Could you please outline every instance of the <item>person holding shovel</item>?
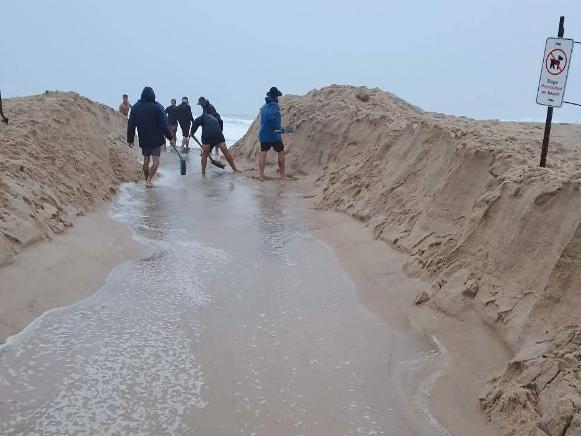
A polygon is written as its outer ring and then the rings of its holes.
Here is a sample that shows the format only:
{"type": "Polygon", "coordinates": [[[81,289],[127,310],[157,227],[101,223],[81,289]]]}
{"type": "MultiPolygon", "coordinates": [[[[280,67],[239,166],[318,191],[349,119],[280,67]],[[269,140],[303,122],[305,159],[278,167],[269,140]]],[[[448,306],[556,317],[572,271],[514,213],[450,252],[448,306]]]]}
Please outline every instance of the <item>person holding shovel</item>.
{"type": "Polygon", "coordinates": [[[135,136],[135,129],[137,128],[139,140],[139,145],[142,150],[142,154],[144,158],[143,171],[146,182],[146,187],[153,187],[152,180],[158,168],[160,159],[161,148],[165,143],[165,138],[171,141],[173,137],[172,133],[168,125],[167,118],[163,106],[155,100],[155,95],[154,90],[150,87],[145,87],[142,92],[141,98],[133,107],[131,111],[128,123],[127,138],[127,142],[130,148],[133,147],[135,136]],[[150,160],[154,161],[150,168],[150,160]]]}
{"type": "Polygon", "coordinates": [[[215,146],[222,151],[226,160],[234,172],[239,172],[236,166],[232,155],[226,146],[225,139],[221,129],[219,121],[214,116],[207,114],[203,114],[194,120],[191,129],[191,136],[193,137],[199,127],[202,127],[202,148],[201,165],[202,175],[205,175],[208,157],[215,146]]]}

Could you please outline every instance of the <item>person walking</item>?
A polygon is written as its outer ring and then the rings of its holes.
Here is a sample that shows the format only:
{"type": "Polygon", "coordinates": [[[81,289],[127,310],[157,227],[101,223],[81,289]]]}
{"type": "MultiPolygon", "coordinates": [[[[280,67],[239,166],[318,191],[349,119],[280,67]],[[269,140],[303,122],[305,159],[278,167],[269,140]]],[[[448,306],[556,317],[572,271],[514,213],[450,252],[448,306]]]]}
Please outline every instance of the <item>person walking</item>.
{"type": "Polygon", "coordinates": [[[190,105],[189,104],[188,97],[183,97],[181,104],[177,108],[177,119],[182,131],[183,138],[182,141],[182,151],[189,151],[189,138],[191,122],[193,121],[193,117],[190,105]]]}
{"type": "Polygon", "coordinates": [[[155,101],[155,95],[154,90],[150,87],[145,87],[142,92],[140,100],[133,107],[129,118],[127,134],[127,142],[130,148],[134,146],[135,130],[137,128],[139,143],[144,158],[143,171],[147,188],[153,186],[152,180],[159,166],[161,148],[165,143],[165,138],[172,140],[173,136],[168,124],[164,108],[161,104],[155,101]],[[150,168],[150,160],[153,161],[150,168]]]}
{"type": "MultiPolygon", "coordinates": [[[[176,137],[177,133],[178,121],[177,114],[178,116],[178,110],[175,99],[171,99],[171,105],[166,108],[165,112],[168,118],[168,124],[173,136],[174,137],[170,140],[170,144],[175,148],[176,142],[176,137]]],[[[164,151],[166,148],[165,143],[164,145],[164,151]]]]}
{"type": "Polygon", "coordinates": [[[278,155],[278,162],[279,172],[281,179],[285,179],[285,160],[284,145],[282,139],[282,134],[284,130],[281,125],[281,121],[280,108],[278,103],[278,99],[282,94],[277,87],[272,87],[266,95],[265,102],[260,111],[260,122],[259,139],[261,146],[259,157],[259,167],[260,179],[264,181],[264,173],[266,162],[267,153],[272,147],[278,155]]]}
{"type": "Polygon", "coordinates": [[[129,101],[128,96],[127,94],[123,94],[122,98],[122,102],[119,107],[119,112],[123,114],[126,118],[128,115],[131,108],[132,110],[132,106],[129,101]]]}
{"type": "Polygon", "coordinates": [[[224,155],[228,163],[234,172],[239,172],[235,164],[233,157],[227,148],[225,143],[225,139],[221,129],[218,119],[211,115],[207,114],[203,114],[194,120],[191,129],[191,136],[194,136],[198,128],[202,126],[202,150],[201,165],[202,175],[205,175],[208,157],[215,146],[220,149],[224,155]]]}

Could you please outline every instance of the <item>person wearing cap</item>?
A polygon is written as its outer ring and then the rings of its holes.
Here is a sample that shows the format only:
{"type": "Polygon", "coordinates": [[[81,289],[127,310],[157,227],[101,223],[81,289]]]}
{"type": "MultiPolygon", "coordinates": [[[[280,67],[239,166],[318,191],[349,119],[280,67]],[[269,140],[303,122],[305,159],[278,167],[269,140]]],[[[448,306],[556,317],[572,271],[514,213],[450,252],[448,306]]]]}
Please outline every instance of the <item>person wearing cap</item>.
{"type": "Polygon", "coordinates": [[[216,118],[219,122],[221,130],[223,131],[223,122],[220,115],[216,110],[214,106],[204,97],[200,97],[198,100],[198,105],[202,106],[203,114],[207,114],[211,115],[216,118]]]}
{"type": "Polygon", "coordinates": [[[203,114],[194,120],[191,129],[191,136],[194,136],[198,128],[202,126],[202,134],[201,138],[202,142],[202,148],[201,167],[202,175],[205,175],[208,157],[215,146],[220,149],[234,172],[238,172],[238,171],[233,158],[226,146],[224,137],[218,119],[209,114],[203,114]]]}
{"type": "Polygon", "coordinates": [[[259,158],[259,167],[260,179],[264,181],[264,174],[267,152],[272,148],[278,153],[278,166],[281,179],[285,179],[285,161],[284,146],[282,140],[282,134],[284,130],[281,125],[281,119],[280,108],[278,103],[278,99],[282,94],[277,87],[272,87],[266,95],[265,102],[260,111],[260,122],[259,139],[261,146],[259,158]]]}
{"type": "MultiPolygon", "coordinates": [[[[223,121],[220,115],[216,110],[214,106],[204,97],[199,97],[198,101],[198,105],[202,106],[203,114],[208,114],[214,116],[218,120],[220,125],[220,128],[223,132],[223,121]]],[[[215,150],[217,157],[219,154],[219,148],[215,146],[215,150]]]]}
{"type": "Polygon", "coordinates": [[[155,95],[154,90],[150,87],[145,87],[142,92],[140,100],[134,106],[131,111],[128,123],[127,136],[127,144],[132,148],[134,143],[135,135],[135,129],[137,129],[139,140],[139,146],[142,150],[142,154],[144,158],[143,171],[146,182],[146,187],[153,187],[152,180],[159,166],[161,148],[165,143],[165,138],[171,140],[173,136],[168,124],[167,118],[163,106],[155,100],[155,95]],[[152,166],[149,167],[151,157],[153,161],[152,166]]]}

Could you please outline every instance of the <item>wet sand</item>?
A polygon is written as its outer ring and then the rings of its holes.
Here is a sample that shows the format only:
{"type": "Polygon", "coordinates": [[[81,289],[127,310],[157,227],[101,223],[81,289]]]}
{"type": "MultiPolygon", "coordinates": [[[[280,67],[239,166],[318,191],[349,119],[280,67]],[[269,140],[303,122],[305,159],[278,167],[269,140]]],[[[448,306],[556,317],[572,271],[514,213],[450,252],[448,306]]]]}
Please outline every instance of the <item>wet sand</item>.
{"type": "Polygon", "coordinates": [[[102,286],[112,269],[121,262],[139,257],[147,252],[146,247],[139,244],[133,239],[131,230],[127,226],[112,219],[107,208],[103,206],[93,212],[75,219],[74,225],[63,233],[54,236],[52,240],[35,243],[16,256],[11,263],[0,268],[0,345],[6,338],[19,332],[31,322],[48,310],[77,302],[89,296],[102,286]]]}
{"type": "Polygon", "coordinates": [[[403,273],[407,260],[406,256],[393,250],[383,241],[374,240],[370,231],[362,222],[339,213],[317,211],[312,214],[312,218],[319,228],[314,234],[332,247],[342,265],[355,282],[359,299],[366,307],[386,324],[405,331],[419,331],[432,338],[440,350],[440,354],[445,365],[425,379],[421,390],[417,392],[415,382],[410,388],[402,387],[404,395],[413,404],[427,404],[430,412],[437,421],[453,435],[500,435],[500,430],[486,420],[479,407],[478,400],[482,387],[489,376],[503,368],[510,352],[487,327],[469,314],[452,317],[427,306],[415,307],[413,301],[418,292],[427,288],[430,283],[413,279],[403,273]]]}
{"type": "MultiPolygon", "coordinates": [[[[431,410],[430,388],[443,371],[447,358],[434,341],[418,333],[396,302],[425,285],[403,274],[401,258],[396,255],[374,259],[336,256],[322,236],[331,221],[315,222],[292,182],[258,182],[246,176],[214,171],[202,181],[197,175],[196,156],[188,165],[190,175],[181,179],[171,163],[162,169],[157,188],[148,190],[140,184],[125,185],[113,209],[114,216],[133,227],[139,240],[148,244],[154,252],[147,258],[118,266],[98,293],[74,305],[47,313],[0,349],[0,432],[8,434],[36,431],[46,434],[129,433],[139,434],[284,435],[358,434],[377,435],[447,435],[431,410]],[[369,273],[381,265],[380,275],[369,273]],[[340,261],[346,262],[354,268],[343,268],[340,261]]],[[[357,254],[358,240],[335,240],[345,250],[357,254]]],[[[490,434],[478,422],[479,434],[490,434]]],[[[336,235],[354,234],[341,229],[336,235]]]]}

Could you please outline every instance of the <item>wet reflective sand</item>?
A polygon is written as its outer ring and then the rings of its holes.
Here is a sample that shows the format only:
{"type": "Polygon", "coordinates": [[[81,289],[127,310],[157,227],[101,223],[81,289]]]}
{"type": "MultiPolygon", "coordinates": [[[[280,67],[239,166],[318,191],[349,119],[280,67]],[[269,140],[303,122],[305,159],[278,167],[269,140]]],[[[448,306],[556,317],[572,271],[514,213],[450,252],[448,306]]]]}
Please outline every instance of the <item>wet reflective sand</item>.
{"type": "Polygon", "coordinates": [[[314,237],[291,182],[258,182],[241,175],[211,171],[205,180],[198,176],[196,157],[192,151],[188,177],[180,177],[172,155],[165,155],[166,165],[155,189],[146,189],[140,184],[124,186],[113,211],[115,217],[130,224],[139,238],[153,247],[153,254],[146,259],[117,267],[101,290],[79,304],[49,312],[0,348],[0,434],[150,434],[245,435],[427,435],[444,433],[426,410],[425,390],[443,362],[434,347],[415,333],[398,331],[378,320],[360,303],[353,284],[330,249],[314,237]]]}

